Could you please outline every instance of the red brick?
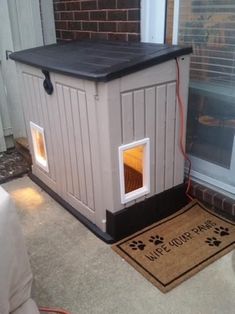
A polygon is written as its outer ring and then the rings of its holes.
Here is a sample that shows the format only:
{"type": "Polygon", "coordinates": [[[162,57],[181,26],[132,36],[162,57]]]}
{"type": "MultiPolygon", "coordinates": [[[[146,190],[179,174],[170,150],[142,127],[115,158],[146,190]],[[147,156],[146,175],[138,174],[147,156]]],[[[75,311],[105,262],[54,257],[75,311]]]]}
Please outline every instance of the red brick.
{"type": "Polygon", "coordinates": [[[73,12],[61,12],[61,20],[73,20],[74,16],[73,17],[73,12]]]}
{"type": "Polygon", "coordinates": [[[83,20],[82,25],[82,29],[88,31],[97,31],[97,22],[84,22],[83,20]]]}
{"type": "Polygon", "coordinates": [[[81,30],[81,22],[73,21],[69,22],[68,23],[68,29],[71,30],[81,30]]]}
{"type": "Polygon", "coordinates": [[[61,38],[61,32],[58,30],[56,30],[56,38],[59,39],[61,38]]]}
{"type": "Polygon", "coordinates": [[[222,208],[223,211],[228,213],[228,214],[232,215],[233,211],[233,205],[235,202],[234,200],[227,197],[225,197],[223,201],[222,208]]]}
{"type": "Polygon", "coordinates": [[[66,10],[66,7],[65,3],[57,3],[53,5],[55,6],[54,7],[56,11],[62,11],[66,10]]]}
{"type": "Polygon", "coordinates": [[[140,35],[138,34],[128,34],[128,41],[135,42],[139,42],[140,40],[140,35]]]}
{"type": "Polygon", "coordinates": [[[127,34],[113,33],[109,33],[108,35],[108,39],[111,40],[126,41],[127,41],[127,34]]]}
{"type": "Polygon", "coordinates": [[[128,10],[128,20],[130,21],[134,20],[132,21],[140,21],[140,10],[136,9],[138,10],[128,10]]]}
{"type": "Polygon", "coordinates": [[[57,30],[62,30],[60,29],[64,30],[67,30],[68,29],[68,25],[67,21],[55,21],[55,25],[57,30]]]}
{"type": "Polygon", "coordinates": [[[61,38],[65,39],[69,39],[70,40],[74,39],[74,33],[70,31],[61,31],[61,38]]]}
{"type": "Polygon", "coordinates": [[[115,9],[116,7],[116,0],[98,0],[98,8],[101,9],[115,9]]]}
{"type": "Polygon", "coordinates": [[[91,11],[90,14],[90,20],[104,20],[102,21],[106,20],[106,11],[91,11]]]}
{"type": "Polygon", "coordinates": [[[61,17],[59,12],[54,12],[54,16],[55,20],[60,20],[61,17]]]}
{"type": "Polygon", "coordinates": [[[67,40],[77,38],[75,39],[86,38],[95,38],[115,40],[119,40],[140,41],[140,22],[139,24],[140,16],[140,0],[54,0],[54,8],[57,36],[58,39],[63,39],[67,40]]]}
{"type": "Polygon", "coordinates": [[[136,33],[139,33],[140,29],[140,24],[137,22],[119,22],[118,25],[118,32],[136,33]]]}
{"type": "Polygon", "coordinates": [[[99,31],[104,32],[116,32],[116,23],[112,22],[99,22],[99,31]]]}
{"type": "Polygon", "coordinates": [[[204,193],[206,192],[207,188],[203,186],[199,185],[197,185],[197,187],[195,189],[195,197],[202,201],[204,200],[204,193]]]}
{"type": "Polygon", "coordinates": [[[140,0],[117,0],[117,8],[123,9],[126,8],[140,8],[140,0]]]}
{"type": "Polygon", "coordinates": [[[108,38],[108,34],[106,33],[102,33],[94,32],[96,33],[91,33],[91,39],[98,39],[107,40],[108,38]]]}
{"type": "Polygon", "coordinates": [[[79,31],[81,32],[75,32],[74,35],[74,39],[86,39],[90,38],[90,32],[83,32],[79,31]]]}
{"type": "Polygon", "coordinates": [[[218,209],[222,210],[222,208],[223,198],[221,194],[217,193],[213,198],[212,203],[213,206],[218,209]]]}
{"type": "Polygon", "coordinates": [[[80,10],[80,2],[76,1],[74,2],[72,2],[66,3],[66,9],[68,10],[72,10],[70,11],[75,10],[80,10]]]}
{"type": "Polygon", "coordinates": [[[89,20],[89,13],[84,11],[79,11],[81,12],[74,12],[74,16],[75,20],[89,20]]]}
{"type": "Polygon", "coordinates": [[[204,192],[204,202],[205,202],[212,205],[214,196],[215,196],[216,192],[212,190],[208,189],[204,192]]]}
{"type": "Polygon", "coordinates": [[[123,21],[127,20],[127,11],[125,10],[116,10],[112,11],[108,11],[108,20],[110,21],[115,20],[119,21],[123,21]]]}
{"type": "Polygon", "coordinates": [[[81,2],[81,9],[84,10],[93,10],[97,9],[97,2],[95,1],[85,1],[81,2]]]}

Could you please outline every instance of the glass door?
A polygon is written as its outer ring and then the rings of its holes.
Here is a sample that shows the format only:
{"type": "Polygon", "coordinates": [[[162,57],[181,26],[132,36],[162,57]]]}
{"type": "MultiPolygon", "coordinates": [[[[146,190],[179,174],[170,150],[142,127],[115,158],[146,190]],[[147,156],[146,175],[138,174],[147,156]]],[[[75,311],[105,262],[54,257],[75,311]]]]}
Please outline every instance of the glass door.
{"type": "Polygon", "coordinates": [[[177,1],[179,5],[178,26],[178,44],[192,45],[194,53],[191,58],[189,101],[187,132],[187,151],[191,156],[193,169],[192,174],[197,177],[235,194],[235,144],[234,140],[235,130],[235,0],[182,0],[177,1]]]}

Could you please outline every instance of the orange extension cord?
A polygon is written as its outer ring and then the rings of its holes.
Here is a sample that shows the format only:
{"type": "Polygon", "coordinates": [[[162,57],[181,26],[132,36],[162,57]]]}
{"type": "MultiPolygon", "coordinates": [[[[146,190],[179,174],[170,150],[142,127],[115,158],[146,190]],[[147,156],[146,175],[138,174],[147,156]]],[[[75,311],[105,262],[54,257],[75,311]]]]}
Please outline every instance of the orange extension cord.
{"type": "Polygon", "coordinates": [[[179,107],[180,123],[180,149],[183,156],[186,162],[187,161],[188,162],[188,166],[187,183],[186,195],[190,200],[194,200],[193,199],[189,194],[189,192],[191,185],[191,180],[190,176],[191,170],[191,162],[185,150],[184,145],[185,124],[184,105],[180,92],[180,76],[179,63],[177,58],[175,58],[177,71],[176,84],[176,93],[179,107]]]}
{"type": "Polygon", "coordinates": [[[61,309],[51,308],[44,307],[40,307],[39,310],[41,312],[51,313],[62,314],[72,314],[67,311],[61,309]]]}

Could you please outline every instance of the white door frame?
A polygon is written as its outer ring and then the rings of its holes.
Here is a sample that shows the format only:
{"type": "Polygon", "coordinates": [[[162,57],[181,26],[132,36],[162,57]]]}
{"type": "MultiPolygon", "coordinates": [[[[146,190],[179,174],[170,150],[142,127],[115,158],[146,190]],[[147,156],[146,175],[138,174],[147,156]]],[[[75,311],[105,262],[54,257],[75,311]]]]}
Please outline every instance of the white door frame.
{"type": "Polygon", "coordinates": [[[0,152],[2,152],[6,150],[6,149],[5,137],[4,132],[2,120],[3,116],[2,111],[3,104],[4,98],[3,100],[4,91],[2,82],[1,67],[1,58],[0,61],[0,152]]]}
{"type": "Polygon", "coordinates": [[[141,41],[143,42],[147,42],[163,44],[165,40],[166,18],[166,10],[167,0],[142,0],[141,3],[141,41]]]}
{"type": "Polygon", "coordinates": [[[180,5],[180,0],[174,0],[174,4],[173,21],[173,26],[172,43],[173,45],[177,45],[178,43],[178,33],[179,21],[180,5]]]}
{"type": "Polygon", "coordinates": [[[44,45],[46,45],[56,43],[56,33],[55,26],[54,15],[53,0],[40,0],[41,16],[42,22],[41,20],[42,25],[43,39],[44,45]]]}
{"type": "MultiPolygon", "coordinates": [[[[10,127],[8,125],[8,130],[12,129],[11,134],[7,135],[14,135],[15,138],[19,137],[26,136],[26,131],[21,100],[21,91],[18,84],[17,71],[15,62],[6,58],[6,50],[15,51],[40,46],[44,44],[50,44],[56,42],[53,8],[53,4],[52,0],[0,0],[0,53],[2,76],[3,79],[1,89],[5,91],[7,102],[5,105],[8,110],[11,122],[10,127]]],[[[2,116],[3,129],[5,123],[6,117],[2,116]]]]}

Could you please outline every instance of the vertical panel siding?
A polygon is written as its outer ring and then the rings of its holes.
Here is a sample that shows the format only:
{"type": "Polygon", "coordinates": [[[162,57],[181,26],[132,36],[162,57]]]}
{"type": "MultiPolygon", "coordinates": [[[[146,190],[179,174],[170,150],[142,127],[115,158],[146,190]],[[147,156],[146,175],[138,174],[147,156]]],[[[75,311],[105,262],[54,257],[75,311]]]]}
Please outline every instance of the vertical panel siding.
{"type": "Polygon", "coordinates": [[[121,94],[122,125],[123,143],[129,143],[135,140],[147,137],[150,137],[150,193],[146,196],[148,197],[161,192],[183,182],[183,169],[182,158],[178,146],[178,136],[179,130],[178,113],[176,105],[176,85],[174,81],[169,83],[148,87],[144,89],[133,90],[121,94]]]}
{"type": "Polygon", "coordinates": [[[63,148],[64,159],[65,163],[66,175],[65,180],[66,178],[66,191],[73,195],[73,190],[72,171],[71,158],[69,144],[68,126],[67,124],[66,113],[68,109],[67,106],[69,106],[69,95],[67,87],[62,86],[58,84],[57,85],[57,89],[60,90],[60,97],[58,105],[59,108],[60,122],[62,136],[63,148]]]}
{"type": "Polygon", "coordinates": [[[145,131],[145,118],[144,120],[145,112],[145,98],[144,100],[145,94],[143,89],[142,89],[134,92],[134,136],[135,140],[139,140],[142,138],[145,131]]]}
{"type": "Polygon", "coordinates": [[[174,165],[175,143],[175,113],[176,115],[175,108],[176,101],[175,98],[175,89],[176,85],[175,83],[171,83],[167,85],[167,93],[166,114],[166,137],[165,158],[165,166],[166,164],[165,171],[165,190],[169,189],[169,188],[173,187],[174,171],[174,165]]]}
{"type": "Polygon", "coordinates": [[[90,151],[91,161],[92,177],[93,183],[92,181],[94,203],[93,207],[95,211],[95,222],[102,230],[106,230],[104,228],[103,222],[106,218],[106,213],[103,200],[101,179],[103,174],[102,175],[101,167],[100,140],[98,132],[98,115],[97,113],[100,107],[97,103],[97,87],[94,83],[89,81],[84,82],[86,93],[87,110],[88,122],[89,135],[90,151]]]}
{"type": "Polygon", "coordinates": [[[45,130],[45,135],[48,154],[48,158],[49,170],[51,177],[55,182],[56,178],[55,161],[55,157],[57,154],[56,150],[55,133],[53,122],[53,119],[51,119],[52,115],[54,115],[54,113],[51,103],[49,107],[48,104],[47,97],[49,97],[45,92],[43,86],[43,79],[39,78],[38,79],[38,87],[40,95],[41,103],[42,114],[42,118],[44,122],[45,130]]]}
{"type": "Polygon", "coordinates": [[[60,132],[58,129],[58,134],[61,134],[61,138],[57,138],[60,143],[60,149],[63,156],[62,160],[64,169],[64,181],[66,181],[66,185],[63,185],[62,189],[67,193],[68,201],[70,195],[81,201],[91,209],[95,210],[94,197],[94,188],[92,167],[91,154],[90,140],[89,119],[87,109],[87,102],[85,92],[57,83],[56,88],[58,99],[59,119],[59,124],[60,132]]]}
{"type": "Polygon", "coordinates": [[[79,199],[80,199],[78,175],[77,170],[77,164],[75,147],[74,138],[74,125],[72,116],[71,101],[71,90],[67,87],[63,87],[65,106],[65,115],[64,119],[66,119],[66,130],[68,134],[68,145],[67,158],[70,165],[71,177],[67,179],[71,181],[72,181],[72,192],[71,194],[75,196],[79,199]]]}
{"type": "MultiPolygon", "coordinates": [[[[23,104],[24,112],[26,121],[26,125],[27,133],[29,137],[29,143],[30,151],[33,152],[32,141],[30,140],[31,136],[30,131],[29,122],[32,118],[32,111],[31,102],[28,85],[28,75],[24,73],[23,73],[22,77],[23,77],[24,94],[22,93],[24,95],[23,104]]],[[[32,156],[33,164],[35,164],[35,159],[33,154],[32,152],[32,156]]]]}
{"type": "Polygon", "coordinates": [[[32,109],[31,116],[31,118],[33,118],[36,124],[37,122],[38,124],[38,116],[36,106],[35,98],[33,88],[33,76],[29,75],[28,76],[28,81],[27,79],[29,93],[30,101],[30,105],[32,109]]]}
{"type": "Polygon", "coordinates": [[[156,163],[155,159],[155,121],[156,95],[155,90],[157,89],[154,87],[152,87],[145,90],[145,137],[146,137],[150,139],[150,193],[148,196],[154,195],[155,191],[155,180],[154,175],[156,171],[155,172],[155,167],[156,163]]]}
{"type": "Polygon", "coordinates": [[[63,135],[60,115],[59,108],[63,106],[63,93],[62,86],[58,84],[56,84],[56,99],[57,111],[56,109],[54,115],[56,134],[56,140],[58,152],[58,158],[56,161],[56,166],[58,174],[60,174],[61,179],[58,178],[58,188],[62,196],[64,196],[66,191],[67,191],[67,182],[66,184],[67,179],[66,177],[65,156],[63,144],[63,135]]]}
{"type": "MultiPolygon", "coordinates": [[[[54,155],[55,155],[53,142],[49,123],[48,119],[47,104],[45,97],[45,92],[43,88],[43,79],[34,75],[24,73],[23,78],[25,90],[25,99],[26,103],[24,103],[24,109],[26,117],[28,133],[31,138],[31,132],[29,126],[29,121],[31,121],[42,127],[43,127],[44,131],[46,146],[48,158],[49,173],[45,173],[43,169],[39,168],[43,172],[55,182],[55,168],[54,155]]],[[[31,146],[31,151],[34,149],[31,146]]]]}
{"type": "Polygon", "coordinates": [[[109,210],[114,212],[124,207],[121,203],[119,175],[118,147],[123,144],[122,115],[122,103],[119,102],[122,101],[122,94],[120,97],[120,81],[115,81],[115,80],[101,86],[99,93],[100,100],[104,107],[98,112],[99,119],[101,143],[102,145],[101,149],[102,155],[101,159],[102,163],[102,168],[104,172],[105,178],[104,187],[104,196],[106,207],[109,210]]]}
{"type": "Polygon", "coordinates": [[[41,101],[39,91],[38,77],[33,77],[32,80],[33,88],[32,93],[34,97],[34,100],[35,108],[37,116],[37,124],[40,126],[42,126],[43,120],[42,116],[41,101]]]}
{"type": "Polygon", "coordinates": [[[85,176],[84,155],[81,136],[81,126],[80,119],[79,106],[79,102],[78,91],[74,89],[71,89],[71,96],[72,112],[74,131],[75,150],[75,154],[77,161],[77,165],[78,169],[77,174],[77,181],[79,182],[80,192],[80,200],[85,204],[87,204],[86,183],[85,176]]]}
{"type": "Polygon", "coordinates": [[[87,106],[85,93],[79,91],[78,96],[79,94],[79,102],[81,129],[82,139],[82,143],[84,155],[85,175],[86,180],[87,196],[87,204],[89,208],[94,209],[94,202],[93,187],[92,168],[91,161],[90,140],[89,127],[88,123],[87,106]]]}
{"type": "Polygon", "coordinates": [[[122,134],[123,142],[124,144],[133,141],[134,133],[134,129],[133,110],[133,93],[125,93],[127,94],[122,94],[122,103],[121,101],[122,107],[122,134]]]}
{"type": "Polygon", "coordinates": [[[184,158],[180,149],[180,125],[179,108],[177,100],[176,102],[176,114],[175,133],[175,150],[174,169],[174,186],[178,185],[182,183],[184,179],[184,171],[181,170],[184,169],[184,158]]]}
{"type": "Polygon", "coordinates": [[[156,89],[156,138],[155,145],[156,159],[155,158],[156,165],[156,174],[155,176],[156,188],[155,192],[158,193],[164,191],[165,181],[165,130],[166,119],[165,115],[166,105],[166,85],[161,85],[163,86],[158,86],[156,89]]]}
{"type": "MultiPolygon", "coordinates": [[[[98,186],[94,194],[94,181],[98,185],[101,176],[99,162],[99,149],[97,129],[95,101],[87,100],[85,90],[78,89],[84,86],[82,81],[78,81],[79,88],[76,89],[77,82],[61,77],[50,75],[54,86],[54,93],[50,96],[46,94],[43,85],[43,77],[40,77],[40,72],[33,69],[29,69],[29,73],[23,73],[23,81],[25,90],[24,97],[24,108],[28,130],[30,135],[29,120],[44,128],[48,156],[49,170],[48,174],[36,164],[33,155],[34,165],[34,173],[51,188],[90,220],[95,222],[95,218],[94,213],[97,206],[105,212],[102,206],[101,193],[98,186]]],[[[103,221],[106,216],[102,215],[102,223],[96,222],[104,231],[103,221]]],[[[30,146],[32,151],[32,142],[30,139],[30,146]]]]}

